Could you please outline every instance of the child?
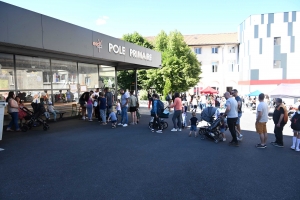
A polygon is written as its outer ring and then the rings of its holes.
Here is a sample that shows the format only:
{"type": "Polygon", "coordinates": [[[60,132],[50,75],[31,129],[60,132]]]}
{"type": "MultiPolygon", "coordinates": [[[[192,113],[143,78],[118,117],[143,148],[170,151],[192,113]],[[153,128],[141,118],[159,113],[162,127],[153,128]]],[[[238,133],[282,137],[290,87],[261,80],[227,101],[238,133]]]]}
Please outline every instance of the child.
{"type": "Polygon", "coordinates": [[[182,105],[182,128],[183,128],[187,127],[186,118],[187,107],[184,102],[182,105]]]}
{"type": "Polygon", "coordinates": [[[189,137],[191,136],[192,132],[195,132],[195,137],[197,137],[197,125],[198,119],[196,118],[196,114],[194,111],[192,114],[192,118],[190,120],[190,130],[189,137]]]}
{"type": "Polygon", "coordinates": [[[228,125],[227,127],[227,121],[226,117],[223,116],[223,112],[220,116],[221,118],[220,126],[219,126],[221,134],[222,134],[223,140],[224,141],[226,141],[225,133],[224,133],[227,129],[228,125]]]}
{"type": "Polygon", "coordinates": [[[117,114],[117,115],[121,115],[121,108],[120,103],[120,99],[118,99],[117,102],[116,106],[117,114]]]}
{"type": "MultiPolygon", "coordinates": [[[[54,106],[53,106],[51,101],[49,101],[48,104],[47,109],[49,113],[48,114],[52,113],[54,117],[54,121],[56,121],[56,114],[59,113],[59,112],[54,109],[54,106]]],[[[50,115],[48,115],[49,117],[48,118],[50,119],[50,115]]],[[[46,117],[46,114],[45,115],[46,117]]]]}
{"type": "Polygon", "coordinates": [[[291,149],[296,151],[299,152],[300,150],[299,146],[300,144],[300,106],[299,104],[297,112],[294,113],[291,119],[291,128],[293,129],[294,135],[292,140],[292,144],[291,149]]]}
{"type": "Polygon", "coordinates": [[[115,112],[114,113],[111,109],[108,119],[108,121],[111,121],[112,123],[112,128],[116,128],[117,120],[117,118],[115,112]]]}
{"type": "Polygon", "coordinates": [[[138,107],[136,111],[137,123],[139,123],[139,120],[141,116],[139,110],[139,109],[138,107]]]}

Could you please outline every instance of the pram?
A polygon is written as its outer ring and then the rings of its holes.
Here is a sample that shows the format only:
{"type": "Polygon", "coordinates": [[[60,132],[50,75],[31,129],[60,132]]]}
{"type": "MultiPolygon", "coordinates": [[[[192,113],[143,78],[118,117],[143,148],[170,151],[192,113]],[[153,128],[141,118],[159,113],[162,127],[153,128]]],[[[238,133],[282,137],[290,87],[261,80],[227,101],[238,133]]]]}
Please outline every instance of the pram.
{"type": "Polygon", "coordinates": [[[220,123],[222,119],[220,118],[223,116],[217,117],[215,120],[214,116],[218,108],[212,107],[208,107],[204,109],[201,114],[201,120],[205,121],[209,124],[206,126],[204,126],[200,127],[199,131],[199,135],[201,139],[209,138],[210,139],[214,140],[215,143],[218,143],[221,139],[222,141],[222,134],[221,134],[219,129],[220,123]]]}
{"type": "MultiPolygon", "coordinates": [[[[159,118],[160,124],[163,130],[167,128],[168,128],[168,123],[163,119],[168,118],[169,118],[169,112],[165,109],[169,108],[168,107],[164,108],[164,111],[158,116],[159,118]]],[[[157,128],[157,124],[152,123],[154,122],[154,117],[151,117],[150,121],[148,127],[149,125],[149,129],[151,129],[151,130],[155,128],[157,128]]]]}
{"type": "Polygon", "coordinates": [[[25,107],[19,108],[22,110],[30,117],[30,119],[27,123],[22,125],[21,129],[24,133],[33,127],[41,125],[43,125],[43,130],[46,131],[50,128],[48,124],[47,124],[45,120],[43,120],[40,116],[45,113],[45,109],[43,105],[44,104],[38,103],[31,103],[31,105],[33,109],[33,111],[31,111],[27,108],[25,107]]]}

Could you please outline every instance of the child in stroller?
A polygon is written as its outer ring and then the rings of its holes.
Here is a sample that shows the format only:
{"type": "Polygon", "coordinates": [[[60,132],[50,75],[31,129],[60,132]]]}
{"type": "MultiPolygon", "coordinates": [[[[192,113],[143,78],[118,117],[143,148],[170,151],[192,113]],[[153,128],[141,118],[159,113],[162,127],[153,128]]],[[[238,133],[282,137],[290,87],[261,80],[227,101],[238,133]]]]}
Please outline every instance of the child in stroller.
{"type": "Polygon", "coordinates": [[[214,140],[216,144],[217,143],[221,140],[224,140],[220,131],[220,127],[222,119],[223,118],[219,115],[216,107],[208,107],[204,109],[201,114],[201,120],[205,121],[209,124],[206,126],[204,126],[200,127],[199,132],[200,138],[203,139],[208,138],[214,140]]]}

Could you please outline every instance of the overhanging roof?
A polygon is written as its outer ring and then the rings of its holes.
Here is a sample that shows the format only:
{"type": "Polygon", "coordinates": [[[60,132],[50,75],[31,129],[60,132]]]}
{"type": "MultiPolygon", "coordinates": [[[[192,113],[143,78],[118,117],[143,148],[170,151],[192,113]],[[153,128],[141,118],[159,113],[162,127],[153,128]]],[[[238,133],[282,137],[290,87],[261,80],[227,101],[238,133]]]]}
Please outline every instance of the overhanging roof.
{"type": "Polygon", "coordinates": [[[161,64],[161,53],[150,49],[146,48],[118,39],[56,19],[8,4],[0,1],[0,51],[7,53],[19,53],[24,55],[41,56],[70,60],[75,60],[79,62],[83,61],[89,63],[116,66],[120,69],[124,66],[133,66],[138,69],[159,68],[161,64]]]}

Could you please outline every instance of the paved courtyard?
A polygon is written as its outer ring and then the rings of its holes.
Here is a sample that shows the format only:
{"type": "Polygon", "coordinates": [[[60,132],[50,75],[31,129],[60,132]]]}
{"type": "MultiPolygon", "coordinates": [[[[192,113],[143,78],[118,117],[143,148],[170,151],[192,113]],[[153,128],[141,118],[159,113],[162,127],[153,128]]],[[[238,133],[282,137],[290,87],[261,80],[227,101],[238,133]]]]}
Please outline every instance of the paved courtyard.
{"type": "MultiPolygon", "coordinates": [[[[181,132],[171,132],[171,119],[168,119],[169,127],[163,134],[151,133],[147,126],[150,117],[144,114],[139,125],[112,129],[108,126],[100,126],[98,122],[90,122],[73,119],[66,120],[56,123],[50,123],[50,131],[44,132],[40,126],[25,133],[5,133],[0,145],[5,150],[0,152],[0,200],[14,199],[265,199],[298,199],[300,194],[299,186],[300,182],[298,174],[300,167],[300,153],[290,150],[291,141],[290,130],[288,126],[285,127],[285,148],[278,148],[270,145],[265,149],[257,149],[253,146],[260,141],[257,135],[253,130],[255,115],[249,111],[245,111],[242,121],[244,139],[239,148],[228,146],[228,142],[222,142],[218,144],[208,140],[200,140],[200,138],[188,137],[188,129],[181,132]]],[[[271,128],[269,130],[269,142],[274,140],[271,128]]],[[[148,113],[144,108],[142,113],[148,113]]],[[[226,136],[230,138],[229,131],[226,136]]],[[[269,122],[270,127],[273,123],[269,122]]]]}

